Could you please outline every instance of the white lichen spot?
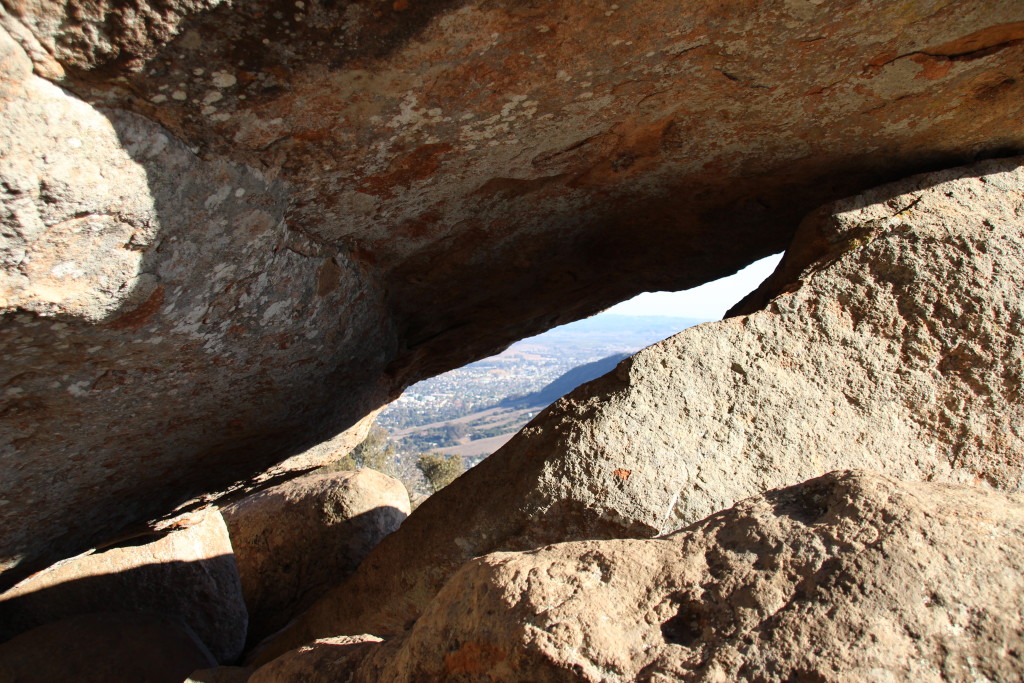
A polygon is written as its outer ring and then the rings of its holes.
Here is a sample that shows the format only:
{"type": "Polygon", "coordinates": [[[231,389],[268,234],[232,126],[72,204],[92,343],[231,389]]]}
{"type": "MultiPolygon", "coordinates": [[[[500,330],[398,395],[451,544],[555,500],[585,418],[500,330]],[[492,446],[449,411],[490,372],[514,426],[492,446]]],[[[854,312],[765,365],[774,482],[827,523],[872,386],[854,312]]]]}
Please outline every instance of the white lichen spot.
{"type": "Polygon", "coordinates": [[[536,27],[536,29],[539,33],[547,33],[551,30],[549,26],[545,25],[540,25],[536,27]]]}
{"type": "Polygon", "coordinates": [[[219,88],[227,88],[233,86],[237,83],[237,79],[233,74],[218,71],[213,73],[213,77],[212,81],[213,85],[219,88]]]}
{"type": "Polygon", "coordinates": [[[162,94],[158,94],[151,98],[151,102],[155,104],[162,104],[168,100],[167,96],[162,94]]]}
{"type": "Polygon", "coordinates": [[[88,386],[88,381],[82,381],[69,385],[66,390],[71,395],[78,397],[87,395],[89,391],[88,386]]]}
{"type": "Polygon", "coordinates": [[[225,122],[231,119],[231,115],[228,113],[222,112],[209,117],[213,120],[219,122],[225,122]]]}
{"type": "Polygon", "coordinates": [[[269,45],[271,41],[267,38],[263,38],[261,42],[265,45],[269,45]]]}
{"type": "Polygon", "coordinates": [[[85,271],[77,264],[73,262],[62,262],[53,267],[50,272],[54,277],[61,278],[69,277],[75,279],[85,276],[85,271]]]}
{"type": "Polygon", "coordinates": [[[180,101],[185,101],[187,98],[187,93],[182,90],[175,90],[171,96],[173,100],[180,101]]]}
{"type": "Polygon", "coordinates": [[[81,148],[83,144],[81,140],[75,137],[71,137],[67,139],[67,144],[70,148],[75,149],[81,148]]]}
{"type": "Polygon", "coordinates": [[[285,301],[279,301],[270,305],[264,312],[261,319],[261,325],[266,325],[281,313],[289,308],[289,302],[285,301]]]}
{"type": "Polygon", "coordinates": [[[217,113],[217,108],[212,106],[205,106],[201,111],[202,115],[207,116],[211,116],[217,113]]]}
{"type": "Polygon", "coordinates": [[[217,90],[209,90],[206,94],[202,100],[204,104],[209,105],[219,101],[224,98],[221,92],[217,90]]]}
{"type": "Polygon", "coordinates": [[[236,189],[234,194],[236,198],[240,198],[244,196],[246,192],[245,188],[240,188],[236,189]]]}
{"type": "Polygon", "coordinates": [[[205,69],[201,68],[195,68],[193,71],[193,75],[197,76],[201,76],[205,73],[205,69]]]}
{"type": "Polygon", "coordinates": [[[296,8],[302,9],[305,7],[305,3],[301,0],[296,0],[295,4],[294,2],[296,8]]]}

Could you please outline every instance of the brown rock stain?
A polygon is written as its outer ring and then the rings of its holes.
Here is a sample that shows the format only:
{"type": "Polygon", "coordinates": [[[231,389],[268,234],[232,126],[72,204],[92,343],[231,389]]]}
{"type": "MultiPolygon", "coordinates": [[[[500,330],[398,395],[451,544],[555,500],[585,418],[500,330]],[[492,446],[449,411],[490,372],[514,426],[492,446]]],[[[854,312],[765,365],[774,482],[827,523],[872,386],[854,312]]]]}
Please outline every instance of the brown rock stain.
{"type": "Polygon", "coordinates": [[[136,330],[148,323],[154,315],[158,312],[164,301],[165,288],[160,284],[153,292],[147,300],[139,307],[121,316],[108,324],[111,328],[119,330],[136,330]]]}
{"type": "Polygon", "coordinates": [[[945,77],[949,72],[952,65],[952,60],[945,58],[936,58],[924,54],[920,55],[914,55],[911,60],[920,66],[922,70],[914,79],[936,80],[945,77]]]}
{"type": "Polygon", "coordinates": [[[489,645],[470,642],[463,645],[459,650],[445,655],[445,666],[448,674],[483,674],[505,659],[507,654],[489,645]]]}
{"type": "Polygon", "coordinates": [[[332,257],[325,259],[318,272],[317,283],[317,292],[318,296],[324,296],[335,290],[339,285],[341,277],[341,269],[332,257]]]}
{"type": "Polygon", "coordinates": [[[442,214],[435,210],[431,210],[414,219],[405,222],[398,226],[397,231],[400,235],[410,238],[421,238],[429,235],[434,232],[434,228],[442,218],[442,214]]]}
{"type": "Polygon", "coordinates": [[[985,28],[944,44],[921,51],[932,56],[944,56],[954,59],[973,59],[983,57],[1024,40],[1024,22],[1014,22],[985,28]]]}
{"type": "Polygon", "coordinates": [[[357,188],[359,192],[385,198],[394,198],[396,186],[407,186],[416,181],[428,179],[439,169],[442,156],[452,149],[452,145],[448,143],[434,143],[420,146],[407,155],[393,161],[385,174],[364,178],[357,188]]]}
{"type": "Polygon", "coordinates": [[[475,196],[490,198],[496,197],[515,198],[538,192],[566,178],[567,173],[530,179],[508,178],[491,178],[471,194],[475,196]]]}
{"type": "Polygon", "coordinates": [[[672,116],[648,122],[638,122],[633,119],[625,121],[615,126],[612,130],[618,141],[608,157],[599,162],[573,181],[572,185],[581,186],[619,182],[626,177],[640,174],[657,164],[660,159],[663,141],[673,122],[672,116]]]}

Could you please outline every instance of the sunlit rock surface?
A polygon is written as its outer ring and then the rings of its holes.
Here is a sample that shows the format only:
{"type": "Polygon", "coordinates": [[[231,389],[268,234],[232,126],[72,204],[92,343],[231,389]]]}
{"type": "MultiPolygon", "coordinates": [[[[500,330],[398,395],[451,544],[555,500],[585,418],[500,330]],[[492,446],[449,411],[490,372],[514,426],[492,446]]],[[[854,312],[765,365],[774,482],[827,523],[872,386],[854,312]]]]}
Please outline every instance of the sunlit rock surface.
{"type": "Polygon", "coordinates": [[[645,289],[682,289],[722,275],[786,245],[799,218],[815,206],[887,180],[1021,147],[1024,10],[1018,0],[974,0],[945,4],[882,0],[838,5],[789,0],[700,3],[559,1],[536,6],[510,1],[210,2],[123,3],[42,1],[7,4],[0,14],[0,305],[4,316],[0,331],[0,567],[4,584],[200,494],[245,478],[348,427],[413,381],[487,355],[513,340],[583,316],[645,289]]]}
{"type": "Polygon", "coordinates": [[[289,654],[257,671],[251,680],[266,683],[300,680],[395,681],[490,681],[587,682],[666,681],[1015,680],[1021,675],[1024,644],[1024,500],[1021,496],[963,486],[900,483],[869,472],[841,472],[751,498],[666,538],[592,541],[557,544],[528,552],[490,554],[470,561],[446,585],[407,635],[380,645],[341,647],[325,640],[289,654]]]}

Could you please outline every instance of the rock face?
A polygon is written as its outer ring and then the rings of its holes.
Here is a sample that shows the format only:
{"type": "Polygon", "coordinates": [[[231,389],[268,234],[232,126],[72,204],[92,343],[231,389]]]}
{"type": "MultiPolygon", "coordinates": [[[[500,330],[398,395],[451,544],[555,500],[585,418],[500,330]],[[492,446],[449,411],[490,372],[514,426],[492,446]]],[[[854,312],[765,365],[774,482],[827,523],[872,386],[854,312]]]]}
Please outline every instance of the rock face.
{"type": "Polygon", "coordinates": [[[380,638],[366,634],[358,636],[343,636],[321,639],[281,656],[260,669],[249,679],[249,683],[288,683],[301,680],[305,683],[333,683],[350,680],[355,674],[363,658],[376,643],[382,642],[380,638]]]}
{"type": "Polygon", "coordinates": [[[212,656],[191,630],[173,619],[151,615],[113,612],[73,616],[38,628],[0,645],[0,680],[16,683],[51,683],[57,681],[72,681],[83,683],[109,683],[113,681],[136,681],[148,683],[181,683],[193,670],[209,667],[215,663],[212,656]]]}
{"type": "Polygon", "coordinates": [[[351,681],[669,681],[1016,680],[1024,668],[1024,508],[1023,496],[953,485],[902,484],[874,474],[845,471],[750,499],[666,538],[593,541],[558,544],[530,552],[492,554],[471,561],[448,582],[407,637],[372,647],[357,665],[351,681]]]}
{"type": "Polygon", "coordinates": [[[694,327],[636,354],[604,377],[580,388],[545,411],[502,449],[425,503],[367,559],[353,578],[330,593],[263,651],[262,659],[322,636],[368,632],[383,635],[401,633],[420,613],[452,573],[471,557],[498,550],[524,550],[563,540],[654,536],[679,528],[765,490],[796,483],[838,468],[869,468],[900,479],[979,483],[1009,490],[1021,489],[1024,445],[1024,342],[1019,335],[1024,323],[1024,232],[1024,166],[1012,159],[912,178],[827,207],[807,220],[797,238],[810,262],[793,250],[781,269],[794,275],[786,292],[756,313],[694,327]]]}
{"type": "Polygon", "coordinates": [[[254,495],[224,509],[223,513],[230,533],[249,616],[249,642],[257,642],[282,627],[323,592],[349,575],[384,536],[396,530],[410,512],[409,496],[401,482],[369,468],[352,472],[314,473],[285,483],[254,495]]]}
{"type": "Polygon", "coordinates": [[[199,493],[242,479],[341,431],[419,378],[475,360],[518,338],[586,315],[644,289],[681,289],[720,276],[785,245],[799,217],[817,205],[899,176],[1022,147],[1024,10],[1018,0],[967,0],[938,7],[912,0],[823,3],[783,0],[668,4],[655,0],[624,0],[617,5],[563,0],[528,7],[513,0],[305,2],[177,0],[155,4],[42,0],[0,9],[0,359],[0,579],[4,585],[199,493]]]}
{"type": "Polygon", "coordinates": [[[178,620],[192,629],[220,663],[232,662],[241,654],[246,638],[247,613],[228,531],[220,514],[211,511],[189,528],[173,531],[158,540],[140,545],[127,545],[72,559],[22,582],[0,596],[0,642],[40,625],[74,615],[102,612],[125,612],[148,613],[178,620]]]}

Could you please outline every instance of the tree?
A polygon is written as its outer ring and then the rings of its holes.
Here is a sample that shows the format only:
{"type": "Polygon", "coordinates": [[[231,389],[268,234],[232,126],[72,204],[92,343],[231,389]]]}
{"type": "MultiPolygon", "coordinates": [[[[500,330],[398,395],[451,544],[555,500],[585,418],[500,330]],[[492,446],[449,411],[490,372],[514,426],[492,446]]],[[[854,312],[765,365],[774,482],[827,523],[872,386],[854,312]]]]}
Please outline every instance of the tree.
{"type": "Polygon", "coordinates": [[[449,484],[465,471],[465,466],[461,457],[452,455],[448,456],[438,453],[428,453],[420,454],[416,466],[423,474],[431,493],[435,493],[449,484]]]}
{"type": "Polygon", "coordinates": [[[396,452],[394,446],[390,441],[388,432],[375,421],[371,426],[366,437],[349,455],[356,467],[367,467],[392,476],[396,452]]]}

